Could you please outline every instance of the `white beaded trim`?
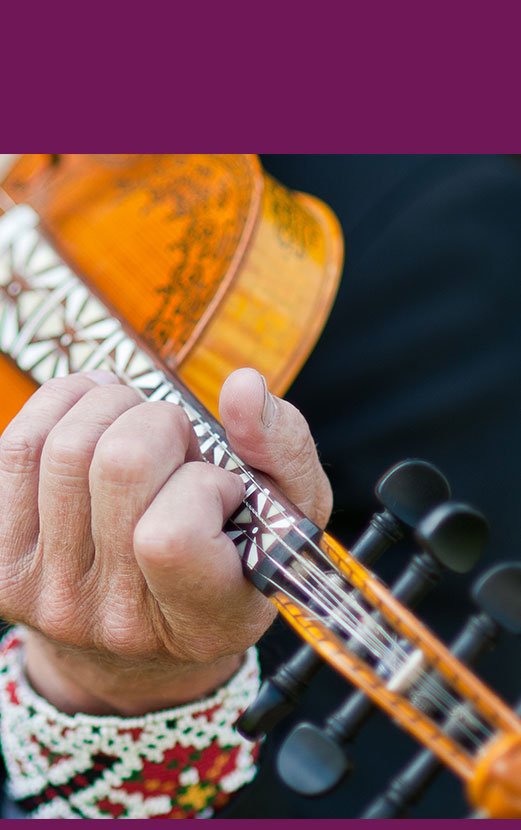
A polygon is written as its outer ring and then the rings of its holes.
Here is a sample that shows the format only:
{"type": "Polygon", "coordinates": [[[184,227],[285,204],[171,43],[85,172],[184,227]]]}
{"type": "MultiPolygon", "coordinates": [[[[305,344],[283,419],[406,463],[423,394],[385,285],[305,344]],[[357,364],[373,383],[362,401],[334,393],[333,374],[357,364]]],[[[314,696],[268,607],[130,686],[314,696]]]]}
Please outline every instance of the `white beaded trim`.
{"type": "MultiPolygon", "coordinates": [[[[243,665],[235,676],[212,696],[190,704],[131,718],[93,716],[84,714],[66,715],[35,693],[26,680],[23,665],[23,647],[8,647],[15,640],[24,641],[25,630],[18,626],[4,637],[0,657],[0,683],[1,743],[8,773],[9,795],[16,801],[39,795],[49,786],[66,785],[74,776],[92,769],[94,755],[116,756],[118,760],[90,785],[64,798],[56,797],[30,814],[36,818],[108,818],[97,806],[98,801],[105,799],[124,808],[124,818],[145,818],[167,814],[175,804],[171,796],[124,791],[123,784],[143,769],[145,763],[162,763],[166,751],[176,746],[202,750],[214,743],[223,749],[238,748],[233,769],[218,782],[221,791],[231,793],[253,779],[256,771],[254,745],[240,736],[233,726],[239,716],[256,697],[261,681],[256,647],[249,648],[243,665]]],[[[179,773],[179,783],[184,787],[199,784],[199,773],[195,764],[179,773]]],[[[201,817],[210,813],[206,807],[200,813],[201,817]]]]}

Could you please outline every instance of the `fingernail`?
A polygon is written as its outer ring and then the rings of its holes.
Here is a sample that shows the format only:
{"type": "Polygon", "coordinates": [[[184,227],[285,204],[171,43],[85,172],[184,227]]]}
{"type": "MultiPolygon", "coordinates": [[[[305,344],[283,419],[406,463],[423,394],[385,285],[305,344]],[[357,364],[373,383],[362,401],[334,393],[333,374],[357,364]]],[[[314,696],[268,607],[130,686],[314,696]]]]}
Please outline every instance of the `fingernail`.
{"type": "Polygon", "coordinates": [[[261,375],[264,388],[264,405],[261,420],[266,427],[271,427],[276,416],[277,404],[275,399],[268,390],[265,378],[261,375]]]}
{"type": "Polygon", "coordinates": [[[96,383],[100,385],[119,383],[119,378],[113,373],[109,371],[101,370],[95,370],[84,373],[91,379],[96,383]]]}

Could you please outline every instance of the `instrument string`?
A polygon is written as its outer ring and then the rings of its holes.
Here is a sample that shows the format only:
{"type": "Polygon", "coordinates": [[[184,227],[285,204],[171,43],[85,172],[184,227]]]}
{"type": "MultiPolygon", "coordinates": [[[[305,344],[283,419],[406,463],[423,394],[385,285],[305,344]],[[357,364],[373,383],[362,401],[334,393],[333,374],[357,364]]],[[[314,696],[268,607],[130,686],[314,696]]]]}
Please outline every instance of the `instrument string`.
{"type": "MultiPolygon", "coordinates": [[[[291,520],[290,527],[297,532],[314,554],[331,568],[331,562],[323,549],[298,526],[288,509],[277,502],[275,497],[256,480],[255,475],[231,450],[218,430],[201,414],[200,405],[182,383],[177,384],[164,375],[163,394],[159,388],[150,396],[157,401],[173,389],[179,399],[179,404],[189,416],[191,422],[203,428],[204,435],[200,440],[201,445],[211,436],[213,446],[219,446],[224,458],[231,459],[236,466],[235,471],[253,487],[243,504],[275,540],[290,552],[301,568],[301,578],[281,564],[267,550],[263,552],[285,576],[285,583],[279,585],[275,579],[268,580],[300,605],[298,596],[292,596],[287,587],[288,580],[298,587],[327,618],[321,621],[328,626],[332,621],[348,640],[352,638],[362,645],[370,655],[379,661],[381,668],[391,674],[395,664],[403,667],[411,656],[410,648],[418,650],[418,646],[403,638],[409,649],[402,644],[398,632],[389,633],[356,598],[358,590],[351,586],[349,591],[340,587],[335,579],[320,569],[317,564],[291,547],[280,533],[260,516],[251,499],[253,492],[262,493],[268,504],[276,508],[278,514],[291,520]]],[[[462,708],[461,701],[448,692],[445,681],[439,682],[435,670],[426,671],[420,666],[420,671],[414,673],[415,679],[406,692],[427,696],[442,711],[447,711],[450,718],[457,707],[462,708]]],[[[106,344],[104,353],[99,343],[89,343],[92,349],[90,360],[97,365],[109,366],[124,383],[137,391],[145,401],[149,397],[137,386],[136,382],[115,366],[110,352],[113,348],[112,342],[106,344]]],[[[57,361],[55,369],[56,374],[65,374],[68,366],[57,361]]],[[[244,528],[234,525],[253,545],[260,542],[245,533],[244,528]]],[[[482,722],[472,714],[470,719],[476,724],[476,729],[487,730],[482,722]]],[[[309,613],[320,619],[314,608],[308,608],[309,613]]],[[[24,334],[33,333],[30,327],[24,326],[24,334]]],[[[204,460],[211,463],[212,459],[202,454],[204,460]]],[[[470,733],[472,740],[476,740],[475,734],[470,733]]],[[[34,325],[34,315],[30,318],[34,325]]]]}
{"type": "MultiPolygon", "coordinates": [[[[392,641],[393,645],[387,651],[385,646],[376,636],[371,643],[363,623],[370,619],[370,627],[374,630],[374,620],[367,611],[358,604],[356,610],[363,616],[361,621],[352,614],[347,618],[356,624],[354,629],[343,621],[340,625],[345,626],[344,630],[360,642],[374,656],[382,660],[390,654],[396,655],[396,650],[400,649],[400,655],[403,666],[410,655],[379,623],[376,627],[378,634],[392,641]]],[[[432,703],[440,709],[447,716],[460,705],[458,699],[448,691],[446,685],[434,679],[432,673],[422,669],[418,673],[418,679],[422,693],[431,698],[432,703]]],[[[244,501],[258,521],[297,559],[309,570],[314,567],[323,580],[323,572],[309,559],[298,554],[274,528],[270,528],[246,497],[244,501]]],[[[293,527],[310,547],[329,563],[329,559],[322,549],[297,526],[293,527]]],[[[476,716],[472,715],[472,721],[477,730],[484,732],[487,737],[494,733],[476,716]]],[[[240,468],[257,488],[261,490],[250,470],[242,464],[237,457],[233,456],[240,468]]],[[[224,452],[232,457],[226,442],[218,434],[212,433],[224,452]]],[[[316,586],[329,591],[333,586],[333,593],[340,591],[337,585],[321,582],[316,586]]],[[[353,598],[350,592],[341,591],[341,602],[353,603],[353,598]]],[[[285,576],[287,577],[287,569],[281,569],[280,564],[276,559],[270,556],[269,551],[262,550],[279,570],[286,571],[285,576]]],[[[461,725],[462,729],[472,741],[478,743],[476,736],[461,725]]],[[[311,599],[316,601],[316,592],[305,591],[311,599]]],[[[273,505],[269,492],[262,491],[273,505]]],[[[338,619],[338,605],[333,618],[338,619]]],[[[333,613],[330,607],[327,613],[333,613]]],[[[279,589],[285,590],[282,584],[279,589]]],[[[251,543],[256,542],[250,537],[251,543]]],[[[212,428],[205,422],[210,430],[212,428]]]]}
{"type": "MultiPolygon", "coordinates": [[[[256,479],[253,471],[244,464],[239,457],[234,454],[224,438],[214,429],[210,423],[197,408],[198,403],[195,398],[193,404],[185,398],[185,391],[180,383],[165,376],[165,386],[171,385],[179,397],[179,405],[186,413],[192,423],[205,428],[204,433],[198,440],[200,444],[210,436],[214,444],[219,446],[226,458],[237,465],[233,472],[248,480],[254,487],[257,494],[262,493],[271,507],[275,508],[283,516],[289,520],[292,518],[284,506],[276,502],[268,489],[261,486],[256,479]]],[[[109,367],[120,380],[139,394],[145,402],[149,399],[145,392],[122,370],[118,367],[110,354],[105,354],[102,362],[109,367]]],[[[269,526],[263,518],[259,515],[251,501],[251,493],[243,499],[243,503],[252,513],[269,533],[273,535],[279,543],[283,544],[283,538],[275,528],[269,526]]],[[[323,560],[331,564],[327,555],[318,544],[296,525],[292,523],[292,529],[296,530],[313,552],[323,560]]],[[[91,341],[84,341],[95,351],[99,345],[91,341]]],[[[202,453],[203,458],[208,464],[213,462],[202,453]]],[[[288,545],[288,550],[294,551],[288,545]]]]}
{"type": "MultiPolygon", "coordinates": [[[[326,575],[312,563],[316,570],[315,578],[319,577],[315,585],[307,580],[301,581],[297,575],[270,557],[281,573],[328,614],[344,634],[352,636],[366,648],[370,653],[384,664],[398,661],[398,667],[403,666],[410,657],[410,653],[395,639],[390,636],[384,627],[374,621],[369,612],[362,608],[366,623],[389,641],[392,645],[387,645],[377,638],[368,636],[368,631],[357,617],[352,614],[345,615],[346,610],[344,604],[352,602],[351,592],[344,591],[334,582],[329,581],[326,575]],[[340,607],[331,600],[329,595],[339,592],[342,602],[340,607]],[[316,591],[317,587],[326,591],[325,595],[316,591]],[[378,644],[375,648],[375,638],[378,644]]],[[[449,721],[455,712],[461,712],[461,702],[451,694],[444,684],[434,677],[432,671],[421,670],[408,691],[409,698],[414,694],[420,694],[428,698],[433,707],[449,721]]],[[[469,722],[469,727],[460,716],[459,731],[478,747],[488,738],[494,733],[473,712],[465,711],[465,720],[469,722]],[[482,733],[483,737],[479,738],[476,732],[482,733]]],[[[284,592],[287,596],[298,604],[300,599],[290,592],[285,585],[272,578],[268,578],[269,582],[284,592]]],[[[308,609],[311,618],[318,619],[327,625],[327,621],[315,615],[308,609]]],[[[305,558],[300,555],[301,560],[306,564],[305,558]]],[[[355,599],[356,606],[361,607],[355,599]]]]}
{"type": "MultiPolygon", "coordinates": [[[[352,595],[354,589],[346,591],[330,578],[308,557],[301,554],[286,542],[283,536],[260,515],[251,501],[251,493],[242,501],[262,527],[299,562],[301,569],[300,577],[284,566],[266,550],[261,547],[263,553],[288,580],[298,587],[326,615],[327,619],[317,618],[327,625],[333,621],[345,636],[354,638],[375,658],[379,661],[383,670],[397,662],[400,669],[410,657],[410,652],[402,646],[396,636],[391,636],[352,595]]],[[[248,479],[258,493],[262,493],[270,505],[290,518],[285,508],[274,500],[269,490],[259,485],[253,472],[233,453],[224,439],[201,414],[198,409],[185,399],[183,389],[171,383],[179,397],[179,404],[188,414],[192,423],[205,428],[201,442],[211,436],[213,444],[218,445],[224,456],[238,466],[232,471],[248,479]]],[[[461,707],[460,701],[449,692],[445,684],[433,678],[433,672],[420,669],[411,688],[416,686],[416,693],[428,698],[435,708],[448,719],[457,707],[461,707]]],[[[309,548],[330,566],[330,560],[320,546],[293,522],[292,529],[297,531],[309,548]]],[[[139,393],[144,400],[148,399],[147,395],[115,365],[108,354],[105,359],[120,379],[139,393]]],[[[300,604],[299,598],[288,591],[287,584],[279,583],[274,578],[268,578],[269,582],[282,591],[292,600],[300,604]]],[[[472,721],[475,730],[484,732],[488,736],[492,733],[475,714],[465,719],[472,721]]],[[[473,743],[481,744],[476,735],[461,722],[460,728],[473,743]]],[[[259,545],[259,540],[252,537],[244,528],[234,523],[232,518],[231,523],[253,544],[259,545]]],[[[213,463],[202,453],[204,460],[213,463]]]]}

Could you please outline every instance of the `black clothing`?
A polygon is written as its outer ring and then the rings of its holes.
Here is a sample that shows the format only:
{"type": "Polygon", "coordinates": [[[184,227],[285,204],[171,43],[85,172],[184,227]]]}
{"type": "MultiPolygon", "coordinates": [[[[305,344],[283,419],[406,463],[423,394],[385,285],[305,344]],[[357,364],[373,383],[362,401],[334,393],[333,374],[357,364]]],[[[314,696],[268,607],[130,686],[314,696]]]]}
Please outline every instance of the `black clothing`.
{"type": "MultiPolygon", "coordinates": [[[[346,243],[345,271],[335,306],[321,340],[287,396],[307,417],[335,492],[335,508],[330,528],[345,544],[352,542],[376,506],[372,492],[376,479],[395,461],[408,457],[423,457],[437,464],[446,473],[457,499],[468,501],[485,512],[491,523],[491,543],[476,574],[494,562],[517,559],[517,521],[521,497],[521,163],[509,157],[471,156],[293,156],[261,156],[265,168],[287,186],[316,194],[332,207],[343,225],[346,243]]],[[[357,763],[355,773],[332,795],[311,801],[297,796],[278,783],[270,754],[294,719],[271,738],[260,778],[222,817],[355,817],[415,752],[415,744],[378,714],[362,731],[351,751],[357,763]]],[[[450,576],[418,610],[445,642],[454,636],[473,607],[468,598],[469,576],[450,576]]],[[[521,696],[517,643],[506,636],[497,650],[481,664],[486,679],[511,702],[521,696]]],[[[459,782],[445,772],[410,815],[418,817],[463,817],[468,813],[459,782]]],[[[347,694],[348,686],[326,669],[314,684],[297,719],[319,720],[347,694]]],[[[375,569],[390,580],[407,560],[402,547],[387,553],[375,569]]],[[[281,644],[282,623],[262,643],[266,661],[281,644]]]]}

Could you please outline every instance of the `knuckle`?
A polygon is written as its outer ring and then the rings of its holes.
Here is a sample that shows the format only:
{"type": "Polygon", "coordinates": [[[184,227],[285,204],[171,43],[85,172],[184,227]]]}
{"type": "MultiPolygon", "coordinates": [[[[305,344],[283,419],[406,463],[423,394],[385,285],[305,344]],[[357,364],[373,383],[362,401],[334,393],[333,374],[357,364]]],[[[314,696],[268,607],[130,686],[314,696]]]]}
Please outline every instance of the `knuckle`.
{"type": "Polygon", "coordinates": [[[107,652],[125,658],[132,658],[139,657],[144,654],[151,653],[155,650],[155,640],[152,634],[144,629],[140,609],[129,600],[124,608],[108,603],[101,611],[99,615],[99,623],[96,638],[98,647],[103,652],[107,652]]]}
{"type": "Polygon", "coordinates": [[[137,558],[145,565],[168,568],[172,568],[174,558],[178,566],[180,560],[187,558],[197,545],[201,545],[200,530],[186,518],[178,517],[169,524],[159,528],[151,523],[145,518],[139,521],[134,532],[134,551],[137,558]]]}
{"type": "Polygon", "coordinates": [[[129,440],[127,436],[119,435],[112,435],[107,432],[101,438],[98,443],[94,454],[93,465],[94,470],[101,478],[109,483],[128,485],[133,484],[143,484],[148,478],[151,467],[154,463],[154,458],[142,437],[136,435],[133,440],[129,440]]]}
{"type": "Polygon", "coordinates": [[[47,469],[53,473],[65,476],[84,475],[88,469],[101,430],[110,426],[114,419],[113,406],[115,400],[122,399],[123,403],[130,406],[140,399],[136,393],[127,387],[115,385],[97,386],[86,393],[85,398],[93,396],[96,402],[96,416],[86,419],[68,417],[60,422],[51,430],[44,444],[43,456],[47,469]]]}
{"type": "Polygon", "coordinates": [[[13,423],[5,429],[0,439],[0,470],[4,472],[19,474],[34,472],[39,467],[41,450],[41,445],[37,435],[31,430],[17,426],[13,423]]]}
{"type": "Polygon", "coordinates": [[[78,395],[85,393],[95,386],[95,382],[84,375],[78,374],[72,374],[64,377],[52,378],[42,384],[40,388],[36,391],[35,396],[42,398],[46,398],[50,396],[60,398],[67,402],[69,401],[72,403],[76,400],[78,395]]]}
{"type": "Polygon", "coordinates": [[[181,444],[186,449],[191,428],[188,418],[180,408],[164,402],[141,403],[129,410],[101,436],[94,454],[94,471],[106,481],[121,484],[142,484],[149,480],[150,472],[156,467],[161,454],[181,444]]]}
{"type": "Polygon", "coordinates": [[[86,393],[88,397],[96,398],[96,402],[102,407],[107,403],[121,399],[124,404],[132,405],[142,403],[142,399],[139,395],[136,390],[122,384],[109,384],[105,385],[96,385],[86,393]]]}
{"type": "Polygon", "coordinates": [[[78,615],[74,613],[75,599],[68,590],[58,590],[54,587],[42,590],[35,614],[35,628],[50,639],[63,644],[72,644],[82,646],[84,639],[84,634],[77,624],[78,615]]]}
{"type": "Polygon", "coordinates": [[[65,476],[75,476],[87,471],[90,459],[89,444],[86,436],[79,425],[67,427],[55,427],[50,433],[45,443],[42,458],[49,472],[65,476]]]}
{"type": "Polygon", "coordinates": [[[181,407],[164,401],[160,401],[143,404],[143,411],[146,416],[147,423],[151,425],[161,440],[168,444],[169,447],[181,446],[185,449],[189,442],[192,429],[190,422],[187,415],[181,407]]]}
{"type": "Polygon", "coordinates": [[[39,403],[30,419],[25,415],[26,407],[13,420],[4,431],[0,438],[0,470],[8,472],[17,473],[32,472],[39,466],[42,448],[46,439],[48,430],[45,424],[45,419],[39,416],[45,413],[46,405],[50,398],[58,398],[64,401],[67,406],[72,406],[80,396],[92,388],[94,382],[84,376],[72,375],[67,377],[53,378],[45,382],[34,394],[30,400],[39,403]]]}

